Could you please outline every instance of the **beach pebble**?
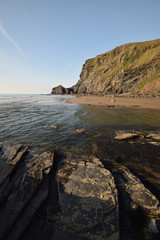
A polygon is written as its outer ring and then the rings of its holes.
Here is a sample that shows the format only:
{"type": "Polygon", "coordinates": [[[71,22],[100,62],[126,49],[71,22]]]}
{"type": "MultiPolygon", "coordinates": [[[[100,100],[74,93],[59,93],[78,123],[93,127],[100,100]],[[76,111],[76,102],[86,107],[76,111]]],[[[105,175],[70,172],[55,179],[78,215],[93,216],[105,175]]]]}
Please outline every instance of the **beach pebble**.
{"type": "Polygon", "coordinates": [[[146,138],[150,138],[156,136],[158,134],[151,133],[145,136],[146,138]]]}
{"type": "Polygon", "coordinates": [[[151,144],[157,146],[159,146],[159,143],[157,142],[148,142],[151,144]]]}
{"type": "Polygon", "coordinates": [[[75,132],[78,133],[85,133],[85,131],[82,127],[82,129],[75,129],[75,132]]]}
{"type": "Polygon", "coordinates": [[[148,138],[149,138],[155,141],[158,141],[159,143],[160,139],[160,134],[149,134],[145,137],[148,138]]]}
{"type": "Polygon", "coordinates": [[[139,137],[139,135],[135,133],[124,133],[116,135],[114,139],[119,140],[125,140],[134,139],[139,137]]]}
{"type": "Polygon", "coordinates": [[[50,126],[50,129],[58,130],[58,126],[57,125],[54,125],[50,126]]]}

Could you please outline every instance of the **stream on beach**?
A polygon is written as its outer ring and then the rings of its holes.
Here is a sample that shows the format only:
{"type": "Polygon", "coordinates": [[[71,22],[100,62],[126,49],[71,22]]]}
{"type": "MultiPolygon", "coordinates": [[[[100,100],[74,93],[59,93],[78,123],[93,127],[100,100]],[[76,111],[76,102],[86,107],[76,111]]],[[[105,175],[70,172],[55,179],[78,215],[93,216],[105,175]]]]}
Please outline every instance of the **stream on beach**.
{"type": "Polygon", "coordinates": [[[66,100],[74,96],[46,95],[4,95],[0,94],[0,143],[10,143],[12,144],[19,143],[30,146],[35,146],[44,149],[50,149],[65,148],[65,147],[82,145],[88,142],[88,137],[84,134],[76,134],[75,129],[84,128],[86,132],[97,133],[105,132],[109,136],[113,136],[116,132],[128,130],[149,131],[160,131],[160,111],[141,109],[117,108],[111,108],[91,106],[87,105],[83,106],[76,104],[67,103],[66,100]],[[58,126],[58,131],[50,127],[54,125],[58,126]]]}

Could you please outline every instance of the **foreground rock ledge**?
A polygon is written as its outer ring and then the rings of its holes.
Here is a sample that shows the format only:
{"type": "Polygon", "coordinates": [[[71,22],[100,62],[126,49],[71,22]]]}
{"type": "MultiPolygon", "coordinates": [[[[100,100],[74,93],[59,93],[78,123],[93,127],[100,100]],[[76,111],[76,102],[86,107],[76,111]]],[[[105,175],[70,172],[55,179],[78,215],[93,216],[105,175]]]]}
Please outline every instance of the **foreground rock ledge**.
{"type": "MultiPolygon", "coordinates": [[[[121,232],[121,240],[135,239],[132,232],[132,228],[128,224],[129,219],[127,218],[127,226],[121,214],[126,215],[128,211],[133,211],[140,208],[144,211],[151,220],[158,234],[157,221],[160,216],[160,205],[158,200],[141,182],[135,175],[130,172],[128,168],[119,163],[113,164],[110,170],[105,169],[101,161],[92,155],[86,155],[78,148],[65,153],[42,152],[38,149],[25,147],[19,144],[12,146],[0,146],[0,239],[7,240],[26,240],[30,239],[45,240],[118,240],[121,232]],[[118,224],[124,221],[124,227],[118,224]],[[122,237],[123,230],[127,234],[122,237]]],[[[150,233],[154,233],[151,228],[150,233]]],[[[148,231],[147,225],[145,230],[148,231]]]]}
{"type": "Polygon", "coordinates": [[[63,161],[57,173],[57,179],[59,188],[59,196],[61,212],[57,219],[57,224],[68,231],[75,232],[80,236],[89,239],[105,240],[106,239],[114,240],[119,239],[119,215],[118,198],[117,191],[112,174],[108,170],[104,169],[103,165],[98,159],[93,156],[88,157],[86,156],[80,156],[76,158],[72,156],[73,157],[66,157],[63,161]]]}
{"type": "Polygon", "coordinates": [[[0,149],[0,205],[0,239],[19,239],[22,233],[28,226],[37,210],[46,199],[49,193],[48,184],[48,180],[47,176],[49,173],[53,164],[54,157],[53,153],[47,152],[40,154],[34,151],[29,151],[29,149],[24,147],[20,145],[14,146],[2,146],[0,149]]]}
{"type": "Polygon", "coordinates": [[[160,204],[156,197],[147,189],[137,177],[130,172],[128,168],[122,165],[113,170],[113,174],[115,178],[116,182],[116,185],[119,191],[121,199],[124,205],[125,209],[129,211],[132,210],[136,209],[139,207],[151,217],[155,218],[160,216],[160,204]]]}

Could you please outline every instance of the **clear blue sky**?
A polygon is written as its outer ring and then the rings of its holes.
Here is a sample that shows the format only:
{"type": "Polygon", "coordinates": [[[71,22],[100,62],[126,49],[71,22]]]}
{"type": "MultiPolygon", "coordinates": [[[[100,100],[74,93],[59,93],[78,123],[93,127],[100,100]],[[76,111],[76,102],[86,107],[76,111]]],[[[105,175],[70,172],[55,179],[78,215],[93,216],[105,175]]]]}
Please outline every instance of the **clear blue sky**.
{"type": "Polygon", "coordinates": [[[160,38],[160,0],[69,0],[0,0],[0,93],[50,93],[52,88],[57,85],[61,84],[66,87],[70,87],[78,81],[82,66],[87,58],[91,58],[110,50],[119,45],[131,42],[136,42],[156,39],[160,38]]]}

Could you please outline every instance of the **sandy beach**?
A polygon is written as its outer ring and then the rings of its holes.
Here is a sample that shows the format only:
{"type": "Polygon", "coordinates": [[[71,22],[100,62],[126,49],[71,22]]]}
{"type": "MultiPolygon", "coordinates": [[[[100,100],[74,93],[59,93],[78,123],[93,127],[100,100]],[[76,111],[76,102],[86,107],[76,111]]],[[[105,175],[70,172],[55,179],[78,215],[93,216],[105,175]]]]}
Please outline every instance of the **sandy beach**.
{"type": "Polygon", "coordinates": [[[113,107],[121,107],[138,108],[142,108],[149,109],[160,110],[160,98],[140,98],[122,97],[112,97],[108,96],[104,97],[96,96],[79,96],[75,98],[73,98],[68,100],[69,103],[73,103],[84,104],[100,106],[113,107]]]}

